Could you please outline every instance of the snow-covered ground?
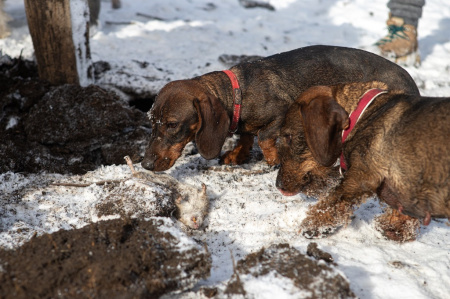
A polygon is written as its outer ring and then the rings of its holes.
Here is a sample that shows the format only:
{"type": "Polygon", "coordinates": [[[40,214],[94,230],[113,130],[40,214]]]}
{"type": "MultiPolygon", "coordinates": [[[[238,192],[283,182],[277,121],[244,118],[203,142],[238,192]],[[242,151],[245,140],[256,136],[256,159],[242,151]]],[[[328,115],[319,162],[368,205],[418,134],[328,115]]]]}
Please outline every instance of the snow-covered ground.
{"type": "MultiPolygon", "coordinates": [[[[155,93],[168,81],[186,78],[226,68],[217,58],[222,54],[251,55],[265,56],[312,44],[326,44],[355,47],[370,45],[386,33],[387,1],[375,0],[272,0],[275,11],[260,8],[244,9],[237,0],[216,1],[196,0],[122,0],[122,9],[112,10],[109,2],[102,2],[99,27],[91,40],[92,61],[108,61],[112,67],[97,84],[127,86],[145,92],[155,93]],[[136,13],[154,16],[164,20],[152,20],[136,13]],[[149,62],[148,66],[142,68],[142,62],[149,62]]],[[[253,161],[241,167],[221,167],[215,160],[207,161],[197,155],[189,155],[190,144],[184,156],[167,172],[183,182],[200,187],[202,181],[208,186],[208,194],[212,199],[207,229],[193,233],[195,237],[206,242],[213,258],[212,276],[203,285],[222,285],[232,274],[231,252],[237,260],[248,254],[273,243],[286,242],[305,253],[309,240],[296,233],[309,205],[314,204],[316,200],[300,195],[284,198],[275,187],[276,171],[262,162],[253,161]]],[[[329,238],[317,240],[319,247],[332,254],[340,269],[349,280],[353,291],[361,298],[450,298],[450,228],[447,220],[433,221],[426,227],[422,227],[417,241],[401,244],[385,240],[374,227],[373,218],[381,212],[379,202],[374,198],[363,205],[350,225],[329,238]]],[[[97,221],[95,206],[100,198],[98,186],[71,189],[67,187],[39,187],[39,182],[50,180],[71,180],[69,176],[46,174],[25,176],[14,173],[0,174],[0,200],[9,200],[12,208],[18,209],[14,215],[2,210],[6,217],[1,219],[0,246],[8,248],[15,247],[32,236],[35,231],[40,233],[83,226],[91,221],[97,221]]],[[[450,9],[447,0],[436,0],[427,2],[419,26],[419,46],[423,64],[418,68],[406,68],[416,81],[423,95],[436,96],[450,96],[450,9]]],[[[33,58],[33,49],[21,0],[7,0],[5,9],[14,19],[11,37],[0,41],[0,50],[5,54],[33,58]]],[[[103,167],[85,176],[91,180],[121,178],[129,175],[126,165],[103,167]]],[[[276,295],[265,290],[257,298],[272,298],[276,295]]],[[[292,295],[278,293],[276,298],[292,298],[292,295]]]]}

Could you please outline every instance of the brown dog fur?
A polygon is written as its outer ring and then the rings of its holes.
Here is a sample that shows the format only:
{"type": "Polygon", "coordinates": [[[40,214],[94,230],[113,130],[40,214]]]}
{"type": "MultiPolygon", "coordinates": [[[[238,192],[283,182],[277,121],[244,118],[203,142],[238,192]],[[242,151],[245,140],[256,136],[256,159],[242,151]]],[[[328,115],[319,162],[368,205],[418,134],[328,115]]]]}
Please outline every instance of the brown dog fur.
{"type": "MultiPolygon", "coordinates": [[[[336,84],[346,82],[358,82],[362,80],[381,80],[391,87],[397,86],[414,94],[419,94],[417,87],[408,73],[397,65],[379,56],[357,49],[329,46],[310,46],[271,56],[257,61],[238,64],[231,69],[238,79],[242,93],[241,114],[236,134],[241,137],[234,150],[224,153],[221,158],[222,162],[228,164],[243,164],[249,157],[255,136],[266,160],[271,166],[279,163],[276,141],[287,109],[303,91],[312,86],[320,84],[336,84]]],[[[148,170],[161,171],[170,168],[181,154],[183,148],[189,141],[195,141],[200,154],[208,160],[219,156],[227,135],[233,113],[233,91],[230,80],[223,71],[209,73],[192,79],[171,82],[162,88],[149,114],[152,122],[152,135],[141,165],[148,170]]]]}
{"type": "MultiPolygon", "coordinates": [[[[450,148],[447,143],[450,132],[450,98],[428,98],[411,95],[398,91],[390,91],[377,97],[375,101],[368,107],[343,145],[340,142],[342,130],[348,125],[348,119],[343,117],[355,109],[360,98],[364,92],[373,87],[385,88],[384,84],[376,82],[341,85],[313,87],[300,96],[296,103],[296,117],[301,123],[301,132],[295,132],[297,128],[290,128],[289,134],[305,136],[301,142],[297,142],[296,148],[302,148],[304,153],[310,152],[318,167],[330,167],[343,151],[348,168],[339,184],[332,191],[309,210],[306,218],[302,223],[303,234],[308,237],[318,237],[332,232],[337,228],[348,223],[354,208],[365,198],[376,194],[383,201],[399,212],[417,218],[424,219],[424,224],[428,224],[432,217],[441,218],[450,216],[450,148]]],[[[413,223],[415,219],[401,217],[395,215],[390,217],[395,222],[409,222],[409,227],[418,227],[413,223]]],[[[300,168],[312,163],[306,160],[301,162],[299,173],[308,172],[300,168]]],[[[285,125],[291,125],[293,115],[288,114],[285,125]]],[[[281,155],[282,164],[289,164],[289,160],[281,155]]],[[[301,183],[304,179],[294,176],[289,177],[301,183]]],[[[282,187],[284,178],[278,178],[282,187]]],[[[409,239],[397,236],[398,240],[409,239]]],[[[287,127],[283,127],[282,132],[286,132],[287,127]]]]}
{"type": "MultiPolygon", "coordinates": [[[[313,99],[317,96],[322,97],[326,100],[335,98],[338,105],[342,106],[345,110],[333,110],[346,113],[343,115],[335,115],[342,119],[348,116],[347,111],[353,111],[357,106],[360,97],[367,90],[373,88],[387,89],[388,85],[384,83],[376,81],[369,82],[330,87],[326,86],[318,86],[310,88],[300,95],[300,96],[290,107],[287,113],[282,127],[280,131],[280,137],[278,141],[277,146],[281,164],[277,177],[276,186],[284,195],[294,195],[300,192],[310,193],[312,195],[317,195],[328,190],[321,190],[329,185],[329,181],[339,177],[338,167],[330,167],[330,161],[321,164],[314,156],[307,142],[307,134],[312,131],[318,119],[314,113],[309,114],[313,119],[304,126],[302,115],[302,108],[313,99]],[[347,95],[337,97],[338,92],[347,95]]],[[[334,128],[341,132],[348,124],[344,121],[340,128],[334,128]]],[[[339,145],[340,139],[336,139],[336,133],[334,142],[339,142],[334,148],[340,151],[339,145]]],[[[321,137],[329,136],[330,132],[322,132],[321,137]]],[[[306,108],[311,110],[311,105],[306,108]]]]}

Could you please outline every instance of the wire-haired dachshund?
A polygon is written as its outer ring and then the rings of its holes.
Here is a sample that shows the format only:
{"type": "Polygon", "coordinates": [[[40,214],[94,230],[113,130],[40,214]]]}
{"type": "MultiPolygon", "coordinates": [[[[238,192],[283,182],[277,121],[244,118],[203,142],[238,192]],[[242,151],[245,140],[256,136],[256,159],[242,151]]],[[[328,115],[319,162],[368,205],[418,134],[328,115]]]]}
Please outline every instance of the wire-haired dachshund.
{"type": "Polygon", "coordinates": [[[249,158],[255,135],[266,161],[271,165],[279,164],[276,141],[288,107],[304,91],[311,86],[377,80],[384,82],[390,87],[405,90],[418,96],[419,92],[411,76],[401,67],[379,56],[362,50],[331,46],[310,46],[274,55],[257,61],[238,64],[230,69],[230,75],[223,71],[212,72],[192,79],[175,81],[169,83],[161,89],[149,114],[152,124],[152,134],[141,165],[148,170],[162,171],[170,168],[178,158],[187,143],[195,140],[199,152],[205,159],[211,159],[219,156],[226,137],[231,133],[239,134],[240,138],[235,148],[223,154],[221,161],[226,164],[242,164],[249,158]]]}
{"type": "Polygon", "coordinates": [[[328,171],[340,156],[340,166],[343,170],[343,179],[328,194],[322,195],[317,204],[311,207],[302,223],[301,229],[305,237],[318,237],[331,233],[339,227],[347,224],[354,209],[365,197],[376,195],[392,208],[389,215],[378,217],[377,227],[388,238],[400,241],[415,239],[419,222],[417,218],[423,219],[423,224],[427,226],[432,218],[450,218],[450,98],[429,98],[408,94],[403,91],[388,90],[386,84],[378,82],[370,82],[325,86],[318,86],[310,88],[301,95],[291,107],[281,131],[279,144],[281,165],[276,184],[284,193],[294,194],[310,183],[305,177],[315,172],[314,179],[327,179],[328,171]]]}

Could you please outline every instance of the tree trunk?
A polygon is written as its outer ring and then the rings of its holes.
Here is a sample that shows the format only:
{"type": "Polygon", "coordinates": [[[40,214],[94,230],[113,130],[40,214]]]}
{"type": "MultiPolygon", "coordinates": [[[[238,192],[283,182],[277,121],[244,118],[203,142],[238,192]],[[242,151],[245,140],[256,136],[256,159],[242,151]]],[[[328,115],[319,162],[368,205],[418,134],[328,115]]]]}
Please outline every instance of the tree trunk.
{"type": "Polygon", "coordinates": [[[58,85],[69,83],[76,84],[87,85],[88,79],[88,68],[90,63],[89,36],[89,14],[86,0],[25,0],[25,5],[29,29],[33,42],[38,68],[40,78],[48,81],[53,84],[58,85]]]}
{"type": "Polygon", "coordinates": [[[112,2],[112,8],[115,9],[119,9],[121,6],[121,1],[119,0],[114,0],[110,1],[112,2]]]}

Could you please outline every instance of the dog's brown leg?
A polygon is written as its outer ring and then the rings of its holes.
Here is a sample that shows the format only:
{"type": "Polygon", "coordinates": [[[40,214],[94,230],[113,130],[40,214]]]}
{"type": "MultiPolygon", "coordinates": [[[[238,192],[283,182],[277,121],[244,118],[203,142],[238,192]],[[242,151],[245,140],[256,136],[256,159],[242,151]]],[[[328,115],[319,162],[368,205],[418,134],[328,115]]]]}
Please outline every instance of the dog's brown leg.
{"type": "Polygon", "coordinates": [[[258,144],[260,147],[263,153],[264,157],[266,161],[269,165],[276,165],[280,163],[276,146],[276,139],[270,139],[262,140],[258,139],[258,144]]]}
{"type": "Polygon", "coordinates": [[[250,151],[253,145],[254,141],[254,135],[242,134],[235,147],[232,151],[228,151],[223,154],[221,158],[221,163],[231,165],[237,165],[245,163],[249,159],[250,155],[250,151]]]}
{"type": "Polygon", "coordinates": [[[319,238],[324,237],[333,233],[339,228],[348,224],[349,220],[353,213],[353,207],[356,203],[339,199],[335,192],[329,196],[320,200],[317,204],[311,207],[307,212],[307,217],[303,220],[299,231],[307,238],[319,238]]]}
{"type": "Polygon", "coordinates": [[[389,205],[383,214],[375,218],[375,226],[377,230],[381,232],[383,236],[390,240],[396,241],[401,243],[415,240],[417,236],[420,225],[419,219],[408,216],[401,213],[396,209],[392,209],[389,205]]]}
{"type": "Polygon", "coordinates": [[[339,228],[348,224],[353,212],[354,207],[358,206],[367,196],[374,194],[376,189],[380,183],[370,172],[354,171],[350,168],[340,185],[337,186],[327,197],[320,199],[316,205],[311,207],[307,213],[307,217],[302,222],[300,232],[307,238],[314,238],[323,237],[333,233],[339,228]]]}

